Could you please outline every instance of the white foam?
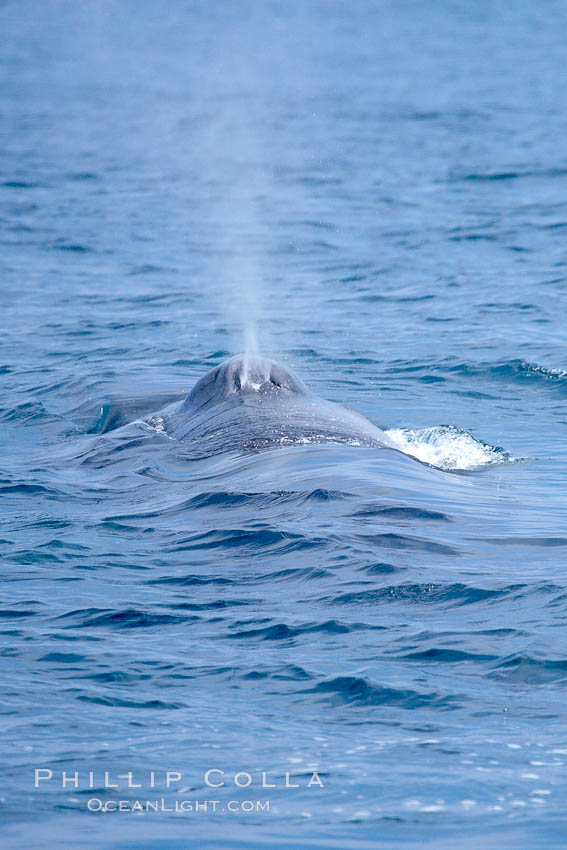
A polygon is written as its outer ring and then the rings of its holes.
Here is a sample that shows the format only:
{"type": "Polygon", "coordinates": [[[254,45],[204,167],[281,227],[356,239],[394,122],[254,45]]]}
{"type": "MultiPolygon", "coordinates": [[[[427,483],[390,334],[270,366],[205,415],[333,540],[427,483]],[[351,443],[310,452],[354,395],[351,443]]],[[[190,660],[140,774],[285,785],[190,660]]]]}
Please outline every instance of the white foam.
{"type": "Polygon", "coordinates": [[[142,425],[151,430],[166,437],[171,440],[175,439],[169,435],[166,430],[165,420],[160,416],[153,415],[144,420],[138,420],[142,425]]]}
{"type": "Polygon", "coordinates": [[[422,429],[393,429],[386,431],[396,448],[422,461],[445,470],[467,470],[478,469],[496,464],[507,463],[515,460],[503,449],[486,444],[474,437],[469,433],[454,426],[434,426],[422,429]]]}

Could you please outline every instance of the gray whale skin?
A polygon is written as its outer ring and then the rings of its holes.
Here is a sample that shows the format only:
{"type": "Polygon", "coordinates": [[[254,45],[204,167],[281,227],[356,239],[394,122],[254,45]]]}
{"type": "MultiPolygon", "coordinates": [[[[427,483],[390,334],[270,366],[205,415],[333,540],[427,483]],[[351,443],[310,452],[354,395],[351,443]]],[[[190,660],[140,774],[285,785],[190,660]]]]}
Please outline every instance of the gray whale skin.
{"type": "Polygon", "coordinates": [[[207,456],[234,450],[253,450],[302,443],[337,443],[394,448],[393,443],[384,432],[362,416],[344,407],[313,395],[301,380],[288,369],[269,359],[256,356],[237,355],[227,360],[203,376],[185,399],[169,405],[143,421],[174,439],[193,444],[196,454],[207,456]]]}

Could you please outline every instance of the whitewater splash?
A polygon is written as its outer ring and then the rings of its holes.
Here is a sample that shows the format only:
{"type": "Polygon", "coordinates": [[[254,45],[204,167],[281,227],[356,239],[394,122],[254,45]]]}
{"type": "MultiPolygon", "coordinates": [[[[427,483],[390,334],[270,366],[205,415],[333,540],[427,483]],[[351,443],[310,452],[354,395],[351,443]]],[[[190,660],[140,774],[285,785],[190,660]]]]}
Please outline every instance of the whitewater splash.
{"type": "Polygon", "coordinates": [[[444,470],[451,471],[477,470],[493,465],[513,462],[517,459],[504,449],[490,445],[478,440],[469,433],[454,426],[435,426],[421,429],[392,429],[385,432],[400,450],[422,461],[444,470]]]}

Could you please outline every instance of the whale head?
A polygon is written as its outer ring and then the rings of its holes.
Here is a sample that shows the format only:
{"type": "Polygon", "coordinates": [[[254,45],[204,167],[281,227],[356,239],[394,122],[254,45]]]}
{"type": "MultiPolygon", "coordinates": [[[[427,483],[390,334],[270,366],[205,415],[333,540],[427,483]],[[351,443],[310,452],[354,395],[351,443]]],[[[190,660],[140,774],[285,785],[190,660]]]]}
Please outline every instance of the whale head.
{"type": "Polygon", "coordinates": [[[186,399],[185,406],[197,410],[209,405],[232,399],[243,398],[252,398],[256,395],[266,395],[273,394],[307,396],[311,394],[305,385],[292,371],[268,358],[252,355],[239,354],[225,361],[200,379],[186,399]]]}

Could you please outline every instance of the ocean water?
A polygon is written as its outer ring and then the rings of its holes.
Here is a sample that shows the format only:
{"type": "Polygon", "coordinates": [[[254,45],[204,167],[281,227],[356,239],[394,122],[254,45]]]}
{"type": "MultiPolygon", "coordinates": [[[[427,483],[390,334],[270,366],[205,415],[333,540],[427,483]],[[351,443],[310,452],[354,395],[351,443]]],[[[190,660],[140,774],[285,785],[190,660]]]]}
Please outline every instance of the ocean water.
{"type": "Polygon", "coordinates": [[[565,91],[567,4],[487,1],[211,2],[5,0],[0,5],[0,302],[0,440],[3,847],[170,849],[175,848],[536,848],[566,846],[567,740],[567,462],[565,450],[567,382],[567,105],[565,91]],[[386,430],[409,455],[354,446],[293,445],[251,454],[226,453],[191,461],[165,434],[133,425],[128,438],[92,432],[97,413],[117,393],[162,394],[189,391],[200,375],[255,340],[260,351],[295,369],[315,393],[355,409],[386,430]],[[118,800],[159,800],[164,811],[110,811],[118,800]]]}

